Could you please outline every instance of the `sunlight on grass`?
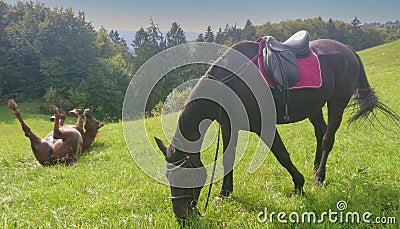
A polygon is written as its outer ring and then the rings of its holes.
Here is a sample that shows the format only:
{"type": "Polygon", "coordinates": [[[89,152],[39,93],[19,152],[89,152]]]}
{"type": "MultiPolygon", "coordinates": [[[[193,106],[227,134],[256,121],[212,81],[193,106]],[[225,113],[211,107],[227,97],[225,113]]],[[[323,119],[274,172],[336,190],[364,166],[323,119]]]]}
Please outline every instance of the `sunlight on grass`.
{"type": "MultiPolygon", "coordinates": [[[[61,166],[45,167],[39,165],[30,149],[29,140],[24,136],[19,124],[10,111],[4,105],[0,105],[0,227],[9,228],[43,227],[48,228],[178,228],[169,199],[170,191],[168,186],[156,181],[144,173],[133,159],[125,142],[122,123],[108,123],[101,130],[99,138],[80,158],[78,162],[71,166],[61,166]]],[[[255,134],[250,134],[248,144],[244,136],[238,143],[238,158],[243,155],[235,168],[234,177],[234,191],[230,197],[224,200],[212,199],[205,216],[195,223],[193,227],[204,228],[315,228],[314,224],[302,224],[260,223],[256,216],[267,208],[269,212],[314,212],[318,215],[329,210],[337,210],[336,204],[341,200],[346,201],[348,206],[346,212],[369,212],[374,216],[394,216],[399,222],[400,208],[400,159],[399,148],[400,144],[399,131],[384,117],[378,116],[384,125],[393,129],[392,132],[379,132],[364,122],[349,127],[346,122],[350,116],[350,111],[346,110],[344,121],[337,134],[335,144],[328,161],[326,184],[320,187],[313,187],[314,175],[312,170],[315,150],[315,140],[312,125],[307,121],[277,127],[291,155],[292,160],[305,177],[305,196],[290,196],[293,186],[290,175],[277,161],[266,147],[259,149],[266,153],[266,160],[258,170],[250,174],[248,169],[258,144],[259,140],[255,134]]],[[[399,57],[400,41],[360,52],[371,86],[375,88],[381,100],[399,113],[400,62],[399,57]]],[[[167,142],[172,137],[176,127],[177,113],[163,117],[162,125],[160,117],[149,119],[144,122],[148,135],[144,137],[138,129],[143,127],[143,122],[139,121],[127,123],[129,128],[125,135],[135,140],[136,144],[131,146],[137,153],[157,155],[162,165],[157,172],[162,177],[164,173],[163,157],[156,147],[153,137],[157,136],[167,142]]],[[[52,128],[52,123],[47,120],[49,116],[32,113],[36,104],[21,104],[22,115],[33,131],[44,137],[52,128]]],[[[211,127],[207,134],[202,159],[207,165],[212,163],[216,145],[215,138],[218,126],[211,127]]],[[[359,224],[355,223],[345,224],[325,222],[318,224],[318,228],[373,228],[381,226],[387,228],[398,228],[399,223],[390,225],[359,224]]],[[[199,210],[204,207],[208,187],[203,189],[199,201],[199,210]]],[[[212,191],[212,196],[217,196],[223,181],[218,179],[212,191]]],[[[149,166],[155,162],[143,160],[139,166],[149,166]]],[[[222,170],[222,165],[218,163],[218,168],[222,170]]],[[[69,119],[71,124],[76,120],[69,119]]],[[[247,136],[247,132],[240,135],[247,136]]]]}

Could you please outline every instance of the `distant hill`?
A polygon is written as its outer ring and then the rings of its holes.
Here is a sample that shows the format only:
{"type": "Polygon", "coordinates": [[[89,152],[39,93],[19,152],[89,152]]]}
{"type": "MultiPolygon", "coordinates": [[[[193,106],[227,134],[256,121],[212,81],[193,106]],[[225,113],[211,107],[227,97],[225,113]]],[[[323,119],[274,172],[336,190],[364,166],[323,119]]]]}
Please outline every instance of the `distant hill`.
{"type": "MultiPolygon", "coordinates": [[[[118,30],[118,32],[122,38],[123,37],[126,41],[127,45],[128,45],[129,49],[133,49],[133,48],[131,44],[134,39],[136,32],[137,31],[122,30],[118,30]]],[[[197,39],[199,34],[198,32],[185,32],[186,37],[187,41],[192,41],[197,39]]],[[[162,31],[164,37],[167,32],[168,31],[162,31]]]]}

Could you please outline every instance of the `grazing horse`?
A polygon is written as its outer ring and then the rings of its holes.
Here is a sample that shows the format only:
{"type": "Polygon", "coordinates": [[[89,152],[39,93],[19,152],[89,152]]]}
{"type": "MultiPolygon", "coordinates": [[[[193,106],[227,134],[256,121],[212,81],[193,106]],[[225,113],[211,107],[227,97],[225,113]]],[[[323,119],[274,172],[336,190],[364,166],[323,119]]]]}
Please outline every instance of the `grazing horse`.
{"type": "Polygon", "coordinates": [[[50,106],[50,111],[54,116],[50,119],[54,121],[54,129],[44,138],[42,138],[33,133],[30,128],[26,125],[14,100],[9,100],[7,104],[17,118],[21,125],[26,137],[30,139],[32,151],[39,163],[43,165],[66,164],[70,164],[76,161],[79,155],[91,145],[92,145],[94,141],[99,129],[104,126],[104,124],[100,124],[89,109],[82,110],[80,109],[74,109],[67,113],[70,115],[78,117],[75,125],[68,125],[64,126],[65,115],[58,112],[58,108],[54,105],[50,106]],[[83,130],[83,123],[82,116],[86,119],[83,130]]]}
{"type": "MultiPolygon", "coordinates": [[[[276,106],[276,124],[294,123],[308,118],[314,127],[317,144],[314,163],[315,179],[315,185],[321,184],[326,176],[326,162],[334,144],[335,134],[341,123],[344,111],[353,96],[356,109],[350,121],[365,118],[375,109],[381,111],[389,118],[398,124],[400,116],[379,101],[368,81],[360,58],[352,48],[339,42],[327,39],[310,41],[310,48],[317,56],[320,66],[322,83],[320,87],[291,90],[287,91],[289,97],[286,111],[272,89],[276,106]],[[322,108],[327,103],[328,123],[324,121],[322,108]],[[290,120],[286,119],[289,114],[290,120]]],[[[158,147],[164,154],[167,164],[166,176],[170,183],[172,204],[175,215],[179,222],[197,213],[196,205],[201,189],[205,185],[206,177],[205,169],[200,159],[200,148],[193,149],[193,153],[184,152],[178,145],[183,144],[178,139],[181,135],[190,142],[202,141],[203,136],[199,131],[203,120],[216,120],[221,127],[224,153],[223,157],[224,175],[220,196],[227,197],[233,190],[233,168],[235,157],[235,147],[238,137],[238,129],[232,129],[231,124],[239,120],[231,120],[224,108],[213,101],[199,98],[186,103],[178,119],[178,128],[181,132],[176,132],[169,146],[165,144],[159,139],[155,138],[158,147]],[[178,178],[190,181],[203,182],[202,186],[192,187],[176,187],[171,183],[178,178]],[[195,174],[188,172],[182,173],[179,168],[203,168],[195,174]],[[234,147],[228,147],[229,141],[233,142],[234,147]]],[[[261,136],[261,119],[260,108],[252,91],[237,74],[214,63],[199,81],[189,97],[196,93],[204,85],[211,82],[222,83],[236,93],[244,105],[249,123],[249,130],[259,135],[264,142],[269,141],[261,136]]],[[[294,183],[294,194],[303,194],[304,178],[292,162],[278,131],[276,130],[270,149],[279,162],[290,174],[294,183]]],[[[252,41],[242,41],[228,49],[216,62],[232,63],[231,51],[239,52],[250,60],[254,60],[259,54],[259,43],[252,41]]],[[[260,63],[254,62],[258,68],[260,63]]]]}

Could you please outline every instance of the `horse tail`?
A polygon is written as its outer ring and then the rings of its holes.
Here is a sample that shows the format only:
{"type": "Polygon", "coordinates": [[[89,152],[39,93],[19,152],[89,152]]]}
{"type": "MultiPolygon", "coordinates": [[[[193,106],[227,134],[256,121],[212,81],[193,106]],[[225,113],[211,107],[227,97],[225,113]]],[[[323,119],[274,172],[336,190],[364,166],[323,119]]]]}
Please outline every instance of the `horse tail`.
{"type": "Polygon", "coordinates": [[[380,111],[387,117],[391,120],[398,125],[400,124],[400,118],[398,114],[386,105],[379,101],[379,99],[374,90],[370,85],[367,79],[365,71],[364,66],[359,55],[355,52],[354,52],[357,58],[360,65],[360,70],[358,82],[356,89],[353,95],[353,102],[349,105],[354,108],[355,108],[352,116],[349,121],[350,124],[360,119],[368,119],[371,123],[370,115],[372,114],[373,118],[377,119],[374,111],[376,109],[380,111]]]}

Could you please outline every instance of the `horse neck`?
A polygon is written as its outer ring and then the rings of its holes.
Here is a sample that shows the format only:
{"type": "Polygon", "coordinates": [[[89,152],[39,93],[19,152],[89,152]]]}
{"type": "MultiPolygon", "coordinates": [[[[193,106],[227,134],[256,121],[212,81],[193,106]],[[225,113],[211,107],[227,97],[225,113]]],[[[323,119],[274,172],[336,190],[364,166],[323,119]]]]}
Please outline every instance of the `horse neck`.
{"type": "Polygon", "coordinates": [[[260,54],[259,51],[260,44],[256,42],[252,41],[243,41],[234,45],[227,50],[221,57],[217,59],[211,67],[207,71],[206,75],[210,75],[214,78],[220,81],[226,81],[227,79],[231,79],[232,71],[236,71],[237,74],[241,72],[240,68],[247,66],[252,62],[256,64],[255,58],[260,54]]]}
{"type": "MultiPolygon", "coordinates": [[[[205,132],[206,132],[212,121],[217,119],[219,106],[209,100],[199,99],[186,104],[178,119],[178,126],[173,139],[173,143],[176,147],[181,148],[190,149],[189,152],[200,152],[201,146],[205,132]]],[[[184,153],[189,151],[183,150],[184,153]]]]}
{"type": "MultiPolygon", "coordinates": [[[[221,116],[224,112],[220,110],[220,106],[216,103],[210,100],[206,99],[190,100],[199,95],[204,95],[203,91],[207,91],[208,87],[206,81],[211,79],[207,77],[199,80],[199,81],[193,89],[188,99],[189,103],[186,104],[178,120],[178,128],[173,139],[178,139],[176,143],[178,145],[181,137],[192,142],[200,139],[200,144],[203,139],[201,139],[212,122],[201,124],[203,120],[216,120],[221,121],[221,116]],[[199,132],[199,127],[203,128],[203,135],[199,132]]],[[[229,67],[231,55],[235,55],[239,52],[246,56],[249,60],[257,55],[259,46],[257,42],[245,41],[237,44],[232,47],[234,50],[229,49],[222,55],[224,56],[220,58],[207,70],[206,76],[211,76],[217,80],[221,81],[232,73],[223,68],[223,65],[229,67]]],[[[231,80],[228,82],[220,82],[230,86],[227,84],[234,84],[238,82],[235,80],[231,80]]],[[[202,146],[198,145],[198,151],[202,146]]],[[[244,65],[246,64],[246,60],[244,60],[244,65]]]]}

